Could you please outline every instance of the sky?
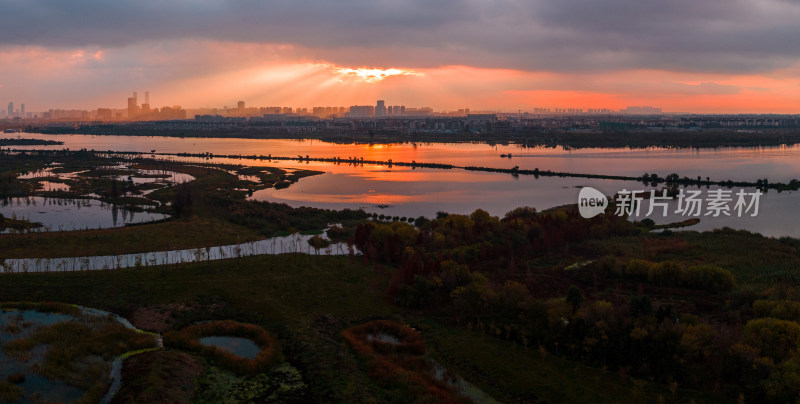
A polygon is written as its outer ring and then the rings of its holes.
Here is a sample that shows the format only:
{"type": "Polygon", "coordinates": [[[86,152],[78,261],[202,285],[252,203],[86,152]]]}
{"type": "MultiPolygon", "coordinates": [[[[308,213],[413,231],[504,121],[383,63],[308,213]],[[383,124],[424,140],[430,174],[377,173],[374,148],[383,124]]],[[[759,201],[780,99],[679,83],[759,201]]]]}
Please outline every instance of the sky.
{"type": "Polygon", "coordinates": [[[55,108],[124,108],[132,91],[150,91],[153,106],[180,105],[186,108],[233,106],[241,99],[249,106],[287,106],[294,107],[372,105],[383,98],[387,105],[428,106],[440,111],[467,108],[473,110],[528,111],[534,108],[618,108],[646,104],[672,112],[717,113],[800,113],[800,0],[437,0],[336,0],[275,1],[251,0],[0,0],[0,103],[25,103],[29,112],[55,108]]]}

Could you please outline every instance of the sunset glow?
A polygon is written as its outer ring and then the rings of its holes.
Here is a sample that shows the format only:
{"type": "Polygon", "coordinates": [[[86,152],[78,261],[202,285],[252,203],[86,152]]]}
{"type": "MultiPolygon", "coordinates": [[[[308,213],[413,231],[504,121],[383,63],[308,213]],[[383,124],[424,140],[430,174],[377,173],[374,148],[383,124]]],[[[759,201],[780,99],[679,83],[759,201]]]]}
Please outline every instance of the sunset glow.
{"type": "Polygon", "coordinates": [[[395,68],[384,69],[370,68],[346,68],[338,67],[333,70],[341,75],[357,77],[366,82],[376,82],[381,81],[391,76],[404,75],[420,75],[412,70],[407,70],[395,68]]]}
{"type": "Polygon", "coordinates": [[[796,47],[781,39],[800,36],[800,8],[795,1],[762,0],[757,8],[738,1],[721,8],[686,2],[674,8],[651,5],[664,24],[639,24],[646,19],[641,9],[605,0],[594,2],[574,1],[555,8],[539,1],[513,6],[504,2],[460,3],[438,9],[399,6],[319,3],[312,7],[283,5],[267,11],[224,4],[198,4],[193,8],[145,1],[93,5],[86,24],[75,24],[57,17],[70,9],[68,5],[52,4],[50,14],[11,4],[0,18],[4,41],[0,43],[0,99],[24,100],[29,109],[124,107],[125,99],[133,89],[148,89],[157,105],[179,105],[189,108],[230,106],[239,100],[260,106],[279,105],[295,107],[370,105],[380,98],[393,105],[426,106],[441,112],[462,108],[511,112],[543,108],[623,108],[629,105],[654,105],[671,112],[792,113],[800,112],[800,69],[796,47]],[[123,15],[126,26],[147,27],[124,33],[107,23],[109,15],[123,15]],[[34,24],[43,29],[21,37],[15,27],[34,24]],[[151,17],[170,14],[181,15],[186,25],[151,17]],[[259,23],[245,26],[231,22],[251,19],[259,23]],[[723,33],[710,27],[729,26],[723,33]],[[50,21],[39,20],[49,14],[50,21]]]}
{"type": "Polygon", "coordinates": [[[1,402],[238,403],[420,403],[597,402],[800,403],[800,40],[800,0],[348,0],[262,1],[230,0],[0,0],[0,365],[1,402]]]}

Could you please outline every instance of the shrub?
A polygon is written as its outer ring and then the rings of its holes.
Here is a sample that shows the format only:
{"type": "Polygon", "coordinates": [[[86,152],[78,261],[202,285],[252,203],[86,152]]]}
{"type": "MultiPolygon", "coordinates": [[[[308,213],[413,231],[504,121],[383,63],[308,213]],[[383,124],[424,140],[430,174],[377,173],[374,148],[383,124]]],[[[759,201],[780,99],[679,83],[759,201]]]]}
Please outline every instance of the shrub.
{"type": "Polygon", "coordinates": [[[519,207],[510,211],[505,214],[505,219],[512,219],[531,218],[536,217],[537,213],[536,209],[531,207],[519,207]]]}
{"type": "Polygon", "coordinates": [[[573,309],[573,314],[580,307],[584,300],[583,295],[581,291],[578,287],[573,285],[569,289],[567,293],[566,300],[571,305],[573,309]]]}
{"type": "Polygon", "coordinates": [[[697,265],[686,268],[677,263],[670,261],[655,263],[638,259],[631,259],[625,266],[623,272],[624,276],[662,286],[674,286],[706,290],[712,292],[732,290],[736,284],[734,276],[728,271],[720,267],[712,265],[697,265]]]}
{"type": "Polygon", "coordinates": [[[8,302],[4,303],[0,303],[0,309],[31,310],[35,310],[44,313],[58,313],[76,316],[80,315],[82,312],[78,307],[58,302],[8,302]]]}
{"type": "Polygon", "coordinates": [[[797,402],[800,397],[800,355],[795,351],[790,357],[773,368],[768,378],[762,382],[767,398],[772,402],[782,402],[786,403],[793,402],[797,402]]]}
{"type": "Polygon", "coordinates": [[[350,328],[342,332],[342,336],[355,352],[366,361],[372,377],[385,386],[392,388],[400,386],[408,390],[409,397],[404,397],[402,401],[449,403],[466,403],[470,401],[459,395],[444,383],[434,378],[432,365],[425,357],[426,348],[421,336],[418,332],[405,325],[390,320],[375,320],[364,324],[350,328]],[[400,340],[397,344],[385,342],[369,336],[382,333],[390,335],[400,340]]]}
{"type": "Polygon", "coordinates": [[[458,313],[466,317],[473,317],[478,315],[486,309],[489,301],[494,297],[494,291],[490,286],[487,279],[479,273],[472,273],[470,283],[456,288],[451,292],[450,296],[458,313]]]}
{"type": "Polygon", "coordinates": [[[343,331],[342,335],[345,339],[359,354],[368,355],[373,355],[377,353],[381,353],[385,354],[391,352],[404,353],[418,355],[423,355],[426,351],[426,347],[422,338],[418,332],[407,326],[390,320],[375,320],[343,331]],[[385,334],[390,335],[398,339],[401,343],[395,344],[388,343],[377,339],[367,339],[371,335],[377,334],[385,334]]]}
{"type": "Polygon", "coordinates": [[[309,245],[316,249],[319,249],[327,247],[330,245],[330,241],[322,238],[319,235],[315,235],[312,237],[307,241],[309,245]]]}
{"type": "Polygon", "coordinates": [[[700,288],[712,291],[725,291],[732,290],[736,284],[735,279],[732,273],[718,266],[712,265],[698,265],[687,268],[688,282],[696,285],[700,288]]]}
{"type": "Polygon", "coordinates": [[[624,266],[622,261],[616,257],[612,255],[605,255],[597,260],[592,264],[592,268],[604,274],[622,275],[624,271],[624,266]]]}
{"type": "Polygon", "coordinates": [[[15,373],[8,376],[7,379],[8,382],[16,384],[22,383],[25,381],[26,377],[24,373],[15,373]]]}
{"type": "Polygon", "coordinates": [[[753,304],[753,309],[757,317],[770,317],[785,320],[796,321],[800,321],[800,302],[785,300],[756,300],[753,304]]]}
{"type": "Polygon", "coordinates": [[[648,281],[655,284],[665,286],[683,286],[685,282],[684,269],[677,263],[670,261],[664,261],[666,262],[657,263],[651,266],[646,277],[648,281]]]}
{"type": "Polygon", "coordinates": [[[0,381],[0,402],[14,402],[20,400],[23,396],[24,392],[22,388],[11,383],[4,381],[0,381]]]}
{"type": "Polygon", "coordinates": [[[399,290],[397,300],[402,306],[419,309],[429,307],[435,305],[437,302],[436,287],[435,283],[425,277],[417,275],[413,284],[409,285],[402,285],[399,290]]]}
{"type": "Polygon", "coordinates": [[[178,332],[173,331],[165,334],[163,339],[167,345],[204,355],[220,365],[238,373],[258,373],[264,371],[280,360],[280,355],[277,343],[269,333],[262,328],[252,324],[245,324],[229,320],[225,320],[191,325],[178,332]],[[241,357],[217,347],[201,344],[199,339],[206,336],[232,336],[252,339],[261,349],[254,360],[241,357]]]}
{"type": "Polygon", "coordinates": [[[645,260],[637,259],[632,259],[625,265],[624,272],[625,276],[634,278],[642,280],[647,279],[650,269],[654,263],[645,260]]]}
{"type": "Polygon", "coordinates": [[[776,360],[781,360],[790,352],[796,349],[800,340],[800,324],[795,322],[771,318],[760,318],[751,320],[744,326],[744,341],[748,344],[760,350],[763,355],[770,357],[776,360]]]}

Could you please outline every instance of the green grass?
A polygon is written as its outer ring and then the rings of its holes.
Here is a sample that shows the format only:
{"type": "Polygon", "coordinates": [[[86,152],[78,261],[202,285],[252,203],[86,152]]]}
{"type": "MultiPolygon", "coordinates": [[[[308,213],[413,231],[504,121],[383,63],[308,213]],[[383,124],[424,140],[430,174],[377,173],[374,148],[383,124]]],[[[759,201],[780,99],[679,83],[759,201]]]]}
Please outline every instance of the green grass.
{"type": "Polygon", "coordinates": [[[125,315],[140,306],[174,303],[192,303],[193,311],[180,314],[176,324],[178,328],[195,321],[222,319],[231,319],[258,324],[275,333],[286,355],[315,383],[311,387],[316,397],[334,397],[333,401],[368,401],[380,392],[360,370],[353,354],[343,344],[338,334],[346,323],[370,316],[391,316],[397,309],[383,299],[386,283],[382,276],[376,276],[374,270],[342,257],[314,257],[299,255],[263,256],[222,261],[210,264],[174,266],[166,269],[125,270],[45,274],[28,276],[0,275],[0,281],[7,282],[0,290],[0,300],[56,300],[109,310],[125,315]],[[319,316],[331,316],[333,324],[314,324],[319,316]],[[382,283],[376,290],[374,281],[382,283]]]}
{"type": "Polygon", "coordinates": [[[19,231],[28,231],[34,229],[38,229],[44,226],[38,222],[32,222],[28,220],[8,218],[0,218],[0,229],[9,228],[19,231]]]}
{"type": "Polygon", "coordinates": [[[110,255],[193,248],[231,244],[255,240],[260,237],[257,231],[219,219],[191,217],[159,223],[110,229],[60,232],[47,232],[16,235],[0,235],[0,250],[3,258],[39,258],[81,256],[110,255]]]}
{"type": "Polygon", "coordinates": [[[263,316],[285,321],[298,322],[308,321],[317,315],[330,314],[335,316],[362,317],[373,315],[388,315],[398,310],[383,299],[384,288],[376,289],[371,283],[376,277],[374,270],[342,257],[319,257],[297,254],[289,255],[248,257],[193,265],[182,265],[141,270],[136,269],[49,274],[1,275],[5,286],[0,291],[0,300],[55,300],[106,309],[125,314],[131,306],[142,304],[165,304],[175,302],[190,302],[211,297],[223,300],[226,306],[242,313],[251,313],[254,317],[263,316]]]}
{"type": "MultiPolygon", "coordinates": [[[[0,275],[0,300],[56,300],[109,310],[125,315],[141,306],[186,303],[192,310],[177,314],[176,327],[203,320],[232,319],[260,324],[275,335],[291,363],[300,368],[309,386],[311,397],[319,402],[385,402],[392,395],[370,378],[364,365],[344,343],[340,336],[342,330],[375,318],[388,318],[419,325],[433,357],[488,393],[503,401],[542,399],[552,402],[609,402],[617,399],[654,399],[660,395],[671,401],[671,394],[666,386],[622,379],[619,375],[584,366],[549,354],[544,356],[536,349],[529,349],[415,314],[405,314],[385,297],[388,275],[344,257],[320,257],[300,255],[279,255],[180,265],[164,268],[65,273],[0,275]]],[[[691,392],[679,392],[677,397],[687,397],[704,398],[691,392]]]]}
{"type": "Polygon", "coordinates": [[[174,351],[165,350],[148,352],[131,357],[125,360],[122,371],[124,382],[119,392],[115,395],[113,403],[144,403],[148,402],[171,403],[183,403],[190,402],[197,388],[197,379],[203,370],[203,365],[187,354],[174,351]]]}
{"type": "Polygon", "coordinates": [[[285,363],[270,371],[246,377],[241,377],[222,369],[210,366],[199,380],[200,390],[195,402],[200,403],[219,404],[217,403],[234,404],[248,402],[264,402],[299,403],[307,401],[306,393],[307,386],[298,370],[285,363]]]}
{"type": "Polygon", "coordinates": [[[665,385],[634,379],[624,379],[616,373],[591,367],[561,358],[536,348],[511,343],[460,327],[446,325],[434,320],[421,319],[419,325],[425,336],[430,354],[441,363],[501,402],[540,402],[605,403],[634,402],[657,402],[659,396],[667,402],[712,402],[719,398],[695,391],[689,391],[678,388],[675,395],[665,385]]]}
{"type": "Polygon", "coordinates": [[[769,238],[743,231],[724,230],[711,232],[675,232],[668,236],[650,235],[646,240],[643,236],[620,237],[589,241],[586,245],[600,255],[607,254],[623,257],[644,259],[654,261],[672,260],[685,265],[706,264],[717,265],[732,272],[740,286],[757,284],[767,286],[778,280],[800,280],[800,244],[797,240],[769,238]]]}

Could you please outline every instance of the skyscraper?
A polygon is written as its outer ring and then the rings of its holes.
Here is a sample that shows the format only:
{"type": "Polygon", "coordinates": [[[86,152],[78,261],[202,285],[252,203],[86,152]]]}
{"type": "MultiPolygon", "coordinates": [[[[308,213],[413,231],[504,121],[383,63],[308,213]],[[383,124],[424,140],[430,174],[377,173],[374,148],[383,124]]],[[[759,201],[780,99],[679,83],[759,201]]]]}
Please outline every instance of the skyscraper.
{"type": "Polygon", "coordinates": [[[8,107],[8,111],[7,115],[9,118],[13,117],[14,109],[14,107],[13,102],[9,102],[8,107]]]}
{"type": "Polygon", "coordinates": [[[25,110],[25,104],[21,104],[20,107],[20,114],[23,119],[26,117],[25,110]]]}
{"type": "Polygon", "coordinates": [[[140,111],[143,114],[147,114],[151,111],[150,110],[149,91],[145,91],[145,98],[144,102],[141,106],[140,111]]]}
{"type": "Polygon", "coordinates": [[[375,116],[379,117],[381,116],[385,116],[386,114],[386,109],[384,100],[378,100],[377,103],[375,110],[375,116]]]}
{"type": "Polygon", "coordinates": [[[127,100],[128,104],[128,118],[130,118],[134,117],[138,115],[139,109],[137,102],[137,94],[138,93],[134,92],[133,97],[129,97],[127,100]]]}

